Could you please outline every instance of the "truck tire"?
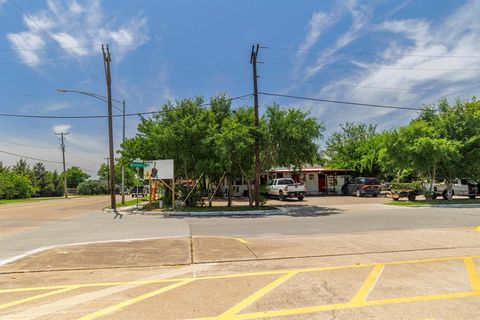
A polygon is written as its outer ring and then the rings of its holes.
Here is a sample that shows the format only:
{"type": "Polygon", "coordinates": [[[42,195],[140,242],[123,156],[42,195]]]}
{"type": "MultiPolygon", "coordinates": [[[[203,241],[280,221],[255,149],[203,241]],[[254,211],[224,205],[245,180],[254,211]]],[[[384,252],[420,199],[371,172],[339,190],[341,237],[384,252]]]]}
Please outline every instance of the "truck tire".
{"type": "Polygon", "coordinates": [[[378,197],[379,194],[375,193],[371,195],[374,197],[378,197]]]}
{"type": "Polygon", "coordinates": [[[476,197],[476,195],[469,195],[470,200],[471,199],[475,199],[476,197]]]}
{"type": "Polygon", "coordinates": [[[444,200],[448,200],[448,191],[446,190],[444,190],[442,194],[442,196],[444,200]]]}
{"type": "Polygon", "coordinates": [[[407,197],[409,201],[415,201],[416,199],[416,194],[412,192],[410,192],[407,197]]]}
{"type": "Polygon", "coordinates": [[[355,196],[357,197],[361,197],[361,193],[360,189],[357,189],[355,192],[355,196]]]}
{"type": "Polygon", "coordinates": [[[436,199],[438,195],[435,193],[431,195],[431,199],[435,200],[436,199]]]}
{"type": "Polygon", "coordinates": [[[285,201],[285,197],[282,191],[279,191],[279,200],[281,201],[285,201]]]}
{"type": "Polygon", "coordinates": [[[298,196],[298,200],[301,201],[304,199],[304,196],[298,196]]]}

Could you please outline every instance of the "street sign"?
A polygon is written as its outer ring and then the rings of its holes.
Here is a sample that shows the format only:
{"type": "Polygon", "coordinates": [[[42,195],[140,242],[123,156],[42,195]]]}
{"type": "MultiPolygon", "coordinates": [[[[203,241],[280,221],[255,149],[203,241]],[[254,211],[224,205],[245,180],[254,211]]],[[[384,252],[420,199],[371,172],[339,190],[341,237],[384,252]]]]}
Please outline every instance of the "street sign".
{"type": "Polygon", "coordinates": [[[131,162],[130,164],[129,162],[129,167],[136,168],[145,168],[145,166],[146,166],[144,162],[131,162]]]}

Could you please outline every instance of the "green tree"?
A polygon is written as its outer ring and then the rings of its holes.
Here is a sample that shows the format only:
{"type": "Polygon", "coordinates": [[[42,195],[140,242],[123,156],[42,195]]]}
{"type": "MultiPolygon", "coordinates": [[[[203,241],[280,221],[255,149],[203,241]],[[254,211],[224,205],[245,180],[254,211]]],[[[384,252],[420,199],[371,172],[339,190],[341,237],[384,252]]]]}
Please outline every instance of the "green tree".
{"type": "MultiPolygon", "coordinates": [[[[135,173],[134,169],[128,167],[128,163],[126,163],[125,166],[125,187],[130,188],[134,186],[134,179],[135,173]]],[[[106,164],[101,164],[97,172],[97,176],[98,176],[100,180],[108,181],[109,179],[109,166],[106,164]]],[[[121,183],[121,168],[122,164],[118,161],[115,165],[115,180],[118,185],[121,183]]]]}
{"type": "Polygon", "coordinates": [[[26,177],[30,176],[31,171],[30,168],[30,167],[25,159],[20,159],[13,165],[12,170],[15,173],[26,176],[26,177]]]}
{"type": "Polygon", "coordinates": [[[326,142],[326,148],[324,153],[326,164],[331,167],[336,168],[346,168],[355,170],[358,174],[366,176],[377,176],[381,174],[381,168],[379,158],[380,149],[383,142],[383,135],[376,132],[376,126],[359,123],[347,122],[340,125],[340,130],[333,133],[326,142]]]}
{"type": "Polygon", "coordinates": [[[27,176],[18,173],[12,172],[5,172],[0,172],[0,199],[12,199],[29,198],[34,194],[35,190],[27,176]]]}
{"type": "MultiPolygon", "coordinates": [[[[79,167],[74,166],[72,167],[71,167],[66,170],[67,182],[67,187],[70,188],[75,188],[82,182],[86,180],[90,177],[87,173],[83,172],[79,167]]],[[[61,178],[63,179],[63,174],[62,172],[61,178]]]]}
{"type": "Polygon", "coordinates": [[[264,154],[263,158],[265,162],[264,168],[270,168],[273,166],[292,166],[300,170],[304,164],[313,164],[314,160],[318,157],[318,148],[317,141],[323,137],[324,125],[318,122],[315,118],[309,117],[309,113],[296,109],[283,109],[277,104],[268,107],[263,118],[265,122],[262,147],[264,154]]]}

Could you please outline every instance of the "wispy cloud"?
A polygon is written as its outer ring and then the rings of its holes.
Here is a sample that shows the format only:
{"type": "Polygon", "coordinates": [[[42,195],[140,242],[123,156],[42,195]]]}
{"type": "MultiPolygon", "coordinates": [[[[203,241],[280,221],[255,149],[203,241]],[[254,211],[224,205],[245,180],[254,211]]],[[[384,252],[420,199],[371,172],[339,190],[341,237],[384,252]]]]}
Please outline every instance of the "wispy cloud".
{"type": "Polygon", "coordinates": [[[78,58],[86,57],[96,54],[101,43],[109,43],[116,47],[116,52],[119,58],[141,46],[149,40],[147,33],[147,20],[143,15],[139,14],[123,23],[119,23],[111,16],[104,14],[100,0],[91,0],[80,2],[73,0],[47,0],[47,8],[33,13],[24,14],[23,21],[26,31],[8,34],[7,37],[18,56],[24,63],[34,66],[42,64],[45,60],[46,54],[40,50],[53,43],[65,52],[78,58]]]}
{"type": "MultiPolygon", "coordinates": [[[[480,60],[474,53],[480,51],[480,22],[477,17],[480,10],[480,0],[471,0],[455,11],[448,17],[436,24],[423,19],[389,20],[383,22],[375,28],[371,32],[395,35],[385,48],[373,57],[350,60],[358,69],[353,69],[349,76],[336,80],[323,88],[317,95],[334,99],[344,99],[368,103],[389,104],[419,108],[422,103],[436,102],[441,96],[457,97],[469,97],[473,85],[479,78],[480,60]]],[[[410,112],[394,112],[386,110],[372,114],[366,114],[356,119],[364,121],[373,121],[379,123],[381,128],[387,128],[408,120],[415,114],[410,112]]]]}
{"type": "Polygon", "coordinates": [[[53,131],[56,133],[67,132],[71,129],[71,125],[66,124],[62,124],[60,125],[56,125],[53,127],[53,131]]]}

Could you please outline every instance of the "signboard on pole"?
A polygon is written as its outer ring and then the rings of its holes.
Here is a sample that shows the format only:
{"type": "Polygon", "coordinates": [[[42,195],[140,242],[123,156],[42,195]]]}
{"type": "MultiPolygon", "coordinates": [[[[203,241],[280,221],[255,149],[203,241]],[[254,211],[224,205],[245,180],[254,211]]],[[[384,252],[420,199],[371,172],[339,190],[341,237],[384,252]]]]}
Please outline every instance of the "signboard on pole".
{"type": "Polygon", "coordinates": [[[129,162],[129,167],[136,168],[143,168],[145,167],[145,163],[143,162],[131,162],[130,164],[129,162]]]}
{"type": "Polygon", "coordinates": [[[174,179],[174,163],[173,159],[169,159],[165,160],[154,160],[145,162],[144,174],[144,178],[153,180],[158,179],[174,179]]]}

